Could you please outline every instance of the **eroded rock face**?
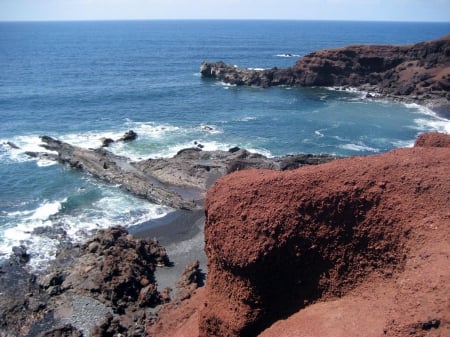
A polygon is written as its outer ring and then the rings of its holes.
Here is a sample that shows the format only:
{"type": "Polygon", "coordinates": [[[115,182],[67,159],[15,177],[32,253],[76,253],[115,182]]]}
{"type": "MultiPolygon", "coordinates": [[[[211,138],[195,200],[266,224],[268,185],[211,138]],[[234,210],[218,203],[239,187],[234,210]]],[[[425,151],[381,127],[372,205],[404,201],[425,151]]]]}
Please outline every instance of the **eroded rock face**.
{"type": "Polygon", "coordinates": [[[214,78],[230,84],[266,87],[282,85],[293,86],[331,86],[354,87],[379,93],[386,96],[401,97],[423,102],[434,102],[439,105],[448,105],[450,84],[450,34],[440,39],[406,46],[365,45],[323,50],[308,54],[297,61],[293,68],[256,70],[240,68],[220,62],[213,63],[203,62],[200,69],[202,76],[206,78],[214,78]]]}
{"type": "MultiPolygon", "coordinates": [[[[449,223],[450,182],[448,178],[450,163],[450,147],[432,148],[416,147],[409,149],[400,149],[378,156],[349,158],[318,166],[285,172],[276,172],[265,170],[250,170],[234,173],[220,179],[208,192],[206,205],[205,248],[208,258],[208,279],[206,287],[206,303],[199,315],[200,336],[255,336],[276,321],[287,317],[313,303],[343,296],[369,278],[376,276],[387,282],[400,273],[411,255],[410,236],[422,230],[423,224],[430,223],[440,228],[443,236],[448,235],[449,223]]],[[[443,308],[433,308],[433,312],[443,312],[446,303],[434,303],[443,308]]],[[[435,285],[439,290],[444,284],[442,280],[435,285]]],[[[416,249],[424,243],[416,241],[416,249]]],[[[408,274],[408,280],[417,276],[408,274]]]]}

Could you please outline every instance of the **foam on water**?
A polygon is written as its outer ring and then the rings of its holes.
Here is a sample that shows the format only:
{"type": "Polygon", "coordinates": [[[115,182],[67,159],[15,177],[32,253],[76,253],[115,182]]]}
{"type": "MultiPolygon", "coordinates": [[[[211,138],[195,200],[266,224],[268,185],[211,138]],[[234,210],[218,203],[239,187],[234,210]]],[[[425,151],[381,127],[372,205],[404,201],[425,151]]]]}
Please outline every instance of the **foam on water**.
{"type": "Polygon", "coordinates": [[[34,209],[28,209],[1,214],[7,224],[7,228],[2,228],[2,235],[0,235],[0,259],[8,256],[14,246],[22,245],[26,246],[31,258],[29,266],[34,272],[43,268],[54,258],[57,247],[62,239],[74,242],[80,242],[87,238],[93,231],[117,225],[129,227],[164,216],[173,210],[169,208],[149,203],[147,200],[140,199],[113,188],[102,188],[100,197],[78,206],[74,199],[80,196],[72,196],[59,200],[50,201],[46,200],[34,209]],[[36,229],[44,227],[52,228],[51,234],[32,232],[36,229]],[[61,234],[55,236],[55,232],[61,234]]]}
{"type": "Polygon", "coordinates": [[[348,150],[356,152],[371,152],[378,153],[379,151],[380,150],[366,145],[362,143],[357,144],[351,143],[347,143],[349,144],[345,144],[338,146],[341,148],[345,150],[348,150]]]}
{"type": "Polygon", "coordinates": [[[52,222],[51,218],[59,212],[65,199],[58,201],[45,201],[35,209],[13,212],[3,215],[8,221],[8,228],[4,229],[0,241],[0,258],[8,256],[12,252],[12,247],[24,244],[34,260],[31,265],[38,267],[42,265],[43,261],[47,261],[54,253],[57,246],[57,242],[48,238],[43,238],[32,234],[33,230],[39,227],[51,226],[52,222]]]}
{"type": "Polygon", "coordinates": [[[0,140],[1,148],[2,146],[1,157],[1,161],[19,162],[23,162],[35,160],[38,160],[27,155],[26,152],[41,152],[52,153],[52,151],[49,151],[39,145],[43,143],[38,135],[20,135],[9,139],[4,139],[0,140]]]}
{"type": "Polygon", "coordinates": [[[429,108],[413,103],[406,104],[404,105],[408,108],[414,113],[424,116],[426,118],[415,118],[414,121],[416,125],[416,129],[422,131],[422,132],[427,131],[436,131],[444,133],[450,134],[450,120],[445,118],[441,117],[429,108]]]}
{"type": "Polygon", "coordinates": [[[278,54],[274,56],[284,58],[301,57],[300,56],[299,54],[288,53],[284,53],[282,54],[278,54]]]}

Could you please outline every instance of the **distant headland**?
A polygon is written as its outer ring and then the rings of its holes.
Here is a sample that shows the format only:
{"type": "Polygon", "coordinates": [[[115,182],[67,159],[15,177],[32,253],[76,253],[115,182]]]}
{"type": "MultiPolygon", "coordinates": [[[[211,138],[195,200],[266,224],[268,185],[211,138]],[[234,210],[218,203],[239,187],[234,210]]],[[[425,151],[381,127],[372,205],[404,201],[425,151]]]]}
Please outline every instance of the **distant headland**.
{"type": "Polygon", "coordinates": [[[276,68],[268,69],[254,69],[240,68],[220,61],[215,63],[203,62],[200,69],[203,78],[213,78],[229,84],[264,87],[277,86],[299,86],[306,87],[317,86],[353,88],[369,92],[372,97],[386,97],[391,99],[417,103],[426,106],[448,118],[450,114],[449,92],[450,86],[450,34],[439,39],[405,46],[375,45],[361,45],[317,51],[300,58],[293,67],[281,69],[276,68]]]}

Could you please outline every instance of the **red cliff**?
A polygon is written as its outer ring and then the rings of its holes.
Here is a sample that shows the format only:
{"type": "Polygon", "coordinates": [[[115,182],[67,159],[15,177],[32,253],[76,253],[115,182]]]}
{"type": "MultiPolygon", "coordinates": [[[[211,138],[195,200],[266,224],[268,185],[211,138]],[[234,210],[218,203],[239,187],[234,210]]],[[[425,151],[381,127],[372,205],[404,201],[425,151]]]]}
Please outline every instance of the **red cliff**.
{"type": "Polygon", "coordinates": [[[190,310],[183,315],[183,304],[177,308],[177,317],[167,314],[160,324],[166,319],[168,330],[155,336],[326,336],[442,336],[450,334],[450,267],[450,151],[448,135],[433,134],[413,148],[400,149],[378,156],[348,158],[313,167],[307,167],[292,171],[246,170],[222,177],[208,192],[206,207],[205,244],[209,271],[206,288],[188,302],[190,310]],[[192,304],[201,306],[198,311],[192,309],[192,304]]]}
{"type": "Polygon", "coordinates": [[[307,86],[352,87],[389,97],[426,104],[448,113],[449,109],[450,71],[450,34],[439,39],[410,45],[399,46],[391,45],[362,45],[322,50],[311,53],[299,59],[292,68],[282,69],[277,68],[260,70],[240,68],[220,62],[213,63],[203,62],[200,69],[202,76],[206,78],[214,78],[230,84],[267,87],[280,85],[289,86],[307,86]]]}

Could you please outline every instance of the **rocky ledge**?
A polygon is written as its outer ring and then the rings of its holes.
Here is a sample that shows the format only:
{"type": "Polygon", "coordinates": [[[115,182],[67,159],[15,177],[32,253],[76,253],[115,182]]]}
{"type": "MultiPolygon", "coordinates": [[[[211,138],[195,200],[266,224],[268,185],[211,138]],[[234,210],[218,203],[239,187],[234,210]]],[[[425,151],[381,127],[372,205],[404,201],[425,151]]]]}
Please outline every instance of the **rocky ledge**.
{"type": "Polygon", "coordinates": [[[206,78],[214,78],[230,84],[267,87],[272,86],[316,86],[339,87],[352,87],[390,97],[410,100],[438,107],[444,107],[445,112],[449,113],[450,67],[450,34],[441,39],[404,46],[369,45],[351,46],[314,52],[299,59],[292,68],[282,69],[277,68],[261,70],[239,68],[222,62],[211,63],[203,61],[200,71],[202,76],[206,78]]]}
{"type": "Polygon", "coordinates": [[[190,300],[159,318],[159,336],[317,336],[441,336],[450,334],[449,294],[450,220],[450,183],[448,172],[450,165],[450,136],[436,133],[419,137],[414,148],[398,149],[382,155],[346,158],[314,167],[306,167],[292,171],[248,170],[236,172],[219,179],[208,192],[206,203],[205,248],[208,258],[208,277],[205,289],[196,293],[190,300]]]}
{"type": "Polygon", "coordinates": [[[92,149],[81,148],[47,136],[42,136],[42,146],[53,153],[27,153],[31,156],[54,160],[92,175],[100,180],[117,185],[137,196],[145,198],[152,202],[174,208],[187,210],[202,209],[204,197],[209,186],[218,178],[232,172],[248,168],[263,168],[277,170],[284,170],[293,169],[306,165],[313,165],[336,159],[333,155],[292,155],[276,158],[271,158],[236,147],[225,151],[204,151],[197,146],[181,150],[173,158],[156,158],[133,162],[128,158],[114,154],[103,147],[92,149]]]}

